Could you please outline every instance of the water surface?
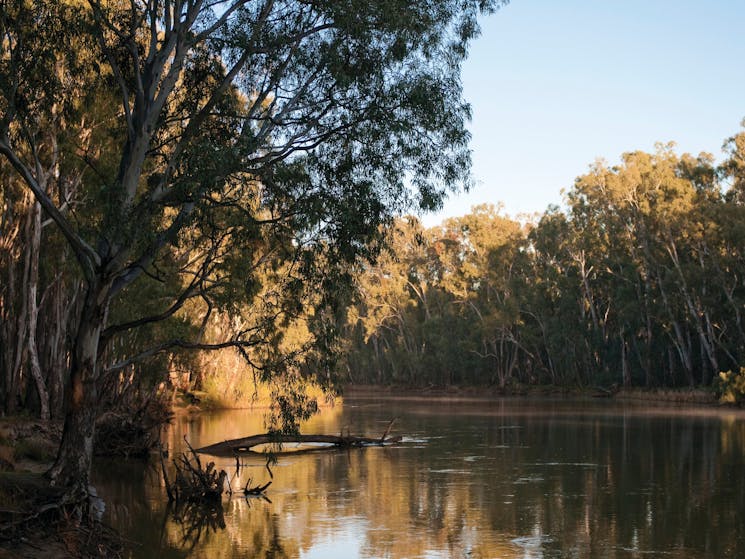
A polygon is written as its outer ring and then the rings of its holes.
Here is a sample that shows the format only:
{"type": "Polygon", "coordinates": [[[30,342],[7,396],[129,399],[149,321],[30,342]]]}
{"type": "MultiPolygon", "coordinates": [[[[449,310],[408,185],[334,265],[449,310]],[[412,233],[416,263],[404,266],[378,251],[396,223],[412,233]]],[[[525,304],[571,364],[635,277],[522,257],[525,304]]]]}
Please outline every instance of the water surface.
{"type": "MultiPolygon", "coordinates": [[[[745,557],[745,532],[741,529],[745,508],[745,420],[740,412],[705,409],[652,408],[601,400],[425,400],[357,398],[315,417],[302,428],[307,433],[381,435],[392,417],[398,417],[393,433],[403,435],[402,443],[388,447],[284,456],[268,471],[263,458],[244,458],[239,477],[232,479],[232,488],[273,481],[266,494],[271,501],[237,495],[223,501],[223,515],[213,514],[200,524],[186,514],[178,522],[166,509],[167,499],[157,463],[146,467],[137,461],[98,462],[95,481],[107,503],[107,520],[136,543],[134,557],[401,558],[704,558],[745,557]]],[[[184,434],[194,447],[265,431],[260,413],[232,411],[179,419],[165,435],[170,449],[181,449],[184,434]]],[[[235,459],[203,457],[216,463],[234,476],[235,459]]]]}

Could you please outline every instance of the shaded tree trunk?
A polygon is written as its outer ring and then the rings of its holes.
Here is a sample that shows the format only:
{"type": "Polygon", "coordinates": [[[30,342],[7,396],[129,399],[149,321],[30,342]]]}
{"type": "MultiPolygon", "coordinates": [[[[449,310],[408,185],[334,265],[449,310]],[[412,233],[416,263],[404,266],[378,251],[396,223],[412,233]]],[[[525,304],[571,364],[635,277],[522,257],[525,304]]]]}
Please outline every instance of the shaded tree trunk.
{"type": "Polygon", "coordinates": [[[45,420],[50,420],[49,394],[45,380],[42,372],[36,335],[37,334],[39,310],[37,298],[38,294],[40,246],[41,236],[41,205],[35,201],[32,206],[30,220],[30,242],[28,248],[30,255],[30,261],[28,281],[28,347],[30,371],[36,387],[40,404],[40,419],[45,420]]]}
{"type": "Polygon", "coordinates": [[[53,486],[65,487],[69,498],[78,500],[88,495],[89,478],[92,460],[96,418],[98,413],[99,396],[98,392],[100,372],[98,365],[99,344],[109,308],[108,285],[103,285],[97,278],[88,284],[76,338],[72,353],[65,417],[62,439],[55,463],[47,473],[53,486]]]}
{"type": "Polygon", "coordinates": [[[3,400],[2,411],[12,413],[15,407],[17,379],[15,377],[16,370],[15,366],[17,353],[23,349],[16,344],[18,323],[15,318],[18,312],[17,287],[17,275],[16,271],[20,242],[18,238],[21,233],[20,216],[13,215],[11,203],[11,209],[7,214],[2,216],[2,227],[0,231],[0,269],[2,273],[0,285],[0,366],[2,370],[2,390],[3,400]]]}
{"type": "Polygon", "coordinates": [[[632,384],[631,372],[628,361],[627,354],[627,344],[625,339],[623,329],[620,334],[620,348],[622,368],[622,379],[624,387],[630,387],[632,384]]]}

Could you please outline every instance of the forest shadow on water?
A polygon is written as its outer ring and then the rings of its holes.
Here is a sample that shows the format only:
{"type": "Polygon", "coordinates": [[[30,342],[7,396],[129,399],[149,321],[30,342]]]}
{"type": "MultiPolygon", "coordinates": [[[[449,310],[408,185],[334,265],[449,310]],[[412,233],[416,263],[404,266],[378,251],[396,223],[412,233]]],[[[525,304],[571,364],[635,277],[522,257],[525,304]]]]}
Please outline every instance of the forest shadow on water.
{"type": "MultiPolygon", "coordinates": [[[[740,528],[745,506],[745,417],[741,412],[713,409],[641,406],[602,400],[437,400],[375,399],[352,399],[311,419],[301,429],[306,433],[381,435],[392,417],[398,418],[393,431],[404,439],[394,446],[280,456],[269,472],[265,457],[243,457],[238,477],[234,458],[202,457],[228,472],[234,493],[214,509],[170,510],[157,460],[147,465],[135,461],[97,462],[94,481],[107,502],[107,520],[133,543],[131,557],[444,558],[533,558],[745,557],[745,537],[740,528]],[[249,480],[256,484],[272,480],[265,498],[244,497],[241,490],[249,480]]],[[[163,438],[173,454],[181,450],[184,435],[194,447],[265,431],[261,415],[241,410],[178,418],[163,438]]]]}

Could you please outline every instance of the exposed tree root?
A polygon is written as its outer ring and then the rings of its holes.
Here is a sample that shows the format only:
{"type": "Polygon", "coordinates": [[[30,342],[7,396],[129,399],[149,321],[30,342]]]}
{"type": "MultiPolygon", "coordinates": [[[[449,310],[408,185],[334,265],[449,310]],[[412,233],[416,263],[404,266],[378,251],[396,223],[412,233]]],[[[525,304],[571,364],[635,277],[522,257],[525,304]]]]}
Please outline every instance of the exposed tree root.
{"type": "Polygon", "coordinates": [[[10,473],[0,476],[0,499],[3,503],[0,512],[0,557],[3,549],[9,550],[13,557],[57,558],[74,557],[120,557],[124,548],[123,540],[110,528],[90,516],[80,514],[82,504],[68,500],[62,491],[50,487],[47,480],[37,474],[10,473]]]}

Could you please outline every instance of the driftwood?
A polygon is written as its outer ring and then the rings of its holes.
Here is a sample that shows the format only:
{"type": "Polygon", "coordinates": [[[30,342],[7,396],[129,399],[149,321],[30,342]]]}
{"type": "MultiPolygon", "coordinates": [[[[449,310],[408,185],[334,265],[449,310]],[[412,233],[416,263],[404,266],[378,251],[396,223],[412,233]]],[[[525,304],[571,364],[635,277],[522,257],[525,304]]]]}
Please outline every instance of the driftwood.
{"type": "MultiPolygon", "coordinates": [[[[324,444],[328,447],[310,450],[315,450],[362,447],[371,446],[381,446],[401,442],[401,436],[388,437],[394,420],[391,421],[382,437],[377,438],[347,435],[311,435],[271,433],[259,434],[237,439],[227,440],[196,449],[197,453],[207,454],[215,456],[233,456],[237,454],[258,453],[252,448],[260,445],[268,444],[281,445],[290,443],[309,444],[324,444]]],[[[274,450],[272,454],[279,454],[283,452],[298,452],[296,451],[289,451],[284,450],[274,450]]]]}
{"type": "Polygon", "coordinates": [[[249,478],[243,490],[244,497],[247,499],[256,497],[260,498],[269,503],[273,503],[272,502],[265,493],[266,489],[272,484],[272,481],[268,481],[268,482],[262,485],[258,485],[251,487],[252,478],[249,478]]]}

